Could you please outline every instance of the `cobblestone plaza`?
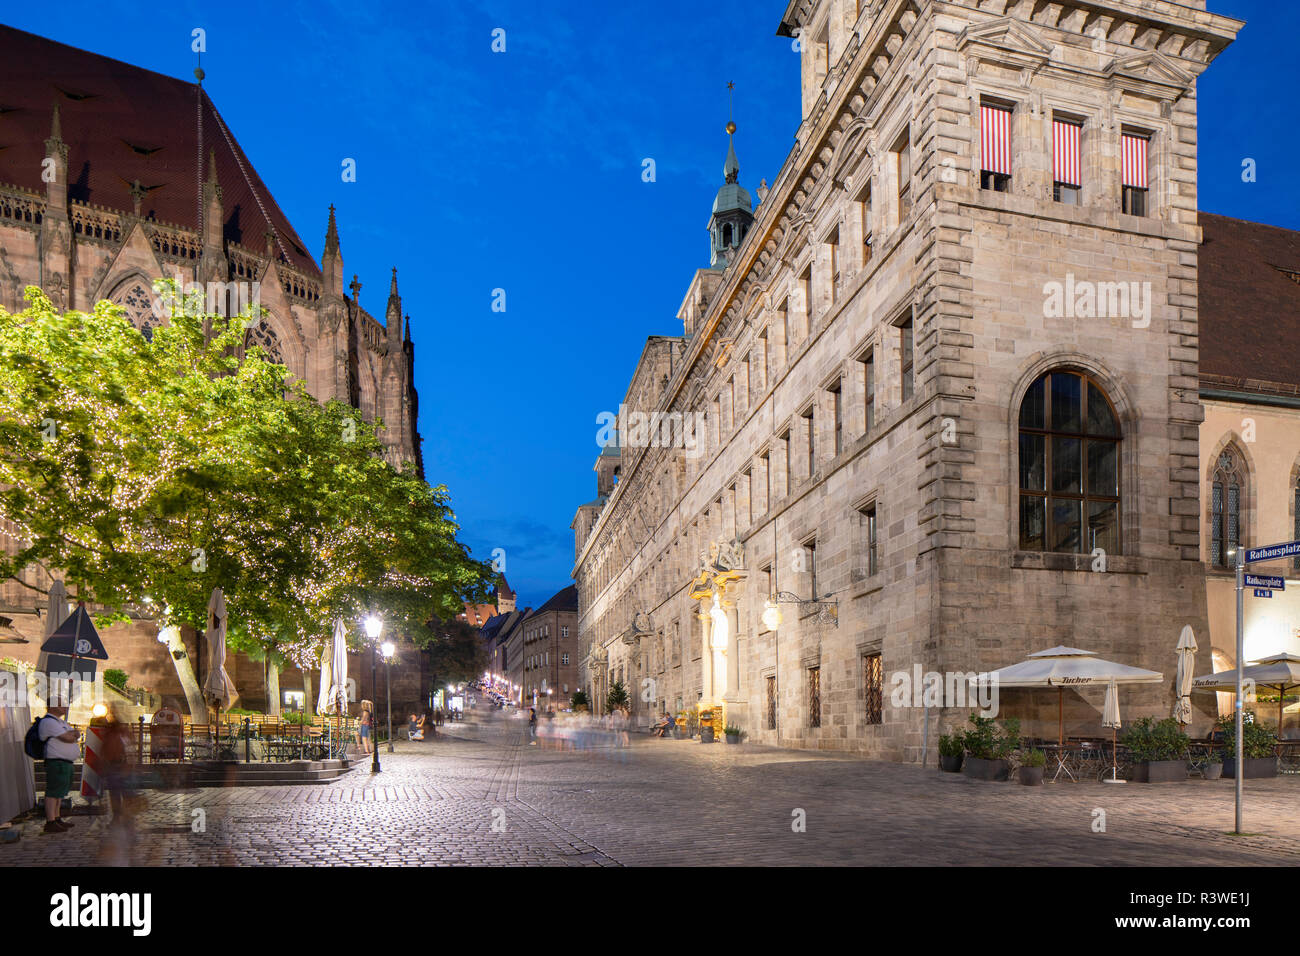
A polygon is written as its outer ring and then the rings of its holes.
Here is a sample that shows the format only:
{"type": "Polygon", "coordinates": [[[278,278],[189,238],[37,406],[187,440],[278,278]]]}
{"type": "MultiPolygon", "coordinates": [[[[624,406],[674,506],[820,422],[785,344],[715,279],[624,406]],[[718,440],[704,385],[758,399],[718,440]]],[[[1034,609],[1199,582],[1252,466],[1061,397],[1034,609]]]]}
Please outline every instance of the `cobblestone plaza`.
{"type": "Polygon", "coordinates": [[[77,816],[71,833],[43,837],[36,822],[23,823],[23,840],[0,849],[0,865],[73,866],[128,863],[145,866],[266,865],[457,865],[625,866],[668,865],[1135,865],[1150,866],[1295,865],[1300,862],[1300,818],[1294,778],[1247,781],[1246,836],[1232,837],[1232,781],[1197,781],[1159,786],[1061,783],[1033,789],[1013,783],[984,783],[911,765],[750,745],[734,747],[633,736],[627,750],[562,751],[530,746],[525,721],[493,712],[452,728],[434,743],[398,743],[394,754],[381,753],[383,772],[371,777],[367,763],[329,784],[292,787],[247,787],[152,794],[130,846],[107,835],[106,819],[77,816]],[[198,809],[204,810],[206,833],[192,832],[198,809]],[[1105,832],[1094,832],[1099,810],[1104,812],[1105,832]],[[807,828],[798,833],[799,810],[807,828]]]}

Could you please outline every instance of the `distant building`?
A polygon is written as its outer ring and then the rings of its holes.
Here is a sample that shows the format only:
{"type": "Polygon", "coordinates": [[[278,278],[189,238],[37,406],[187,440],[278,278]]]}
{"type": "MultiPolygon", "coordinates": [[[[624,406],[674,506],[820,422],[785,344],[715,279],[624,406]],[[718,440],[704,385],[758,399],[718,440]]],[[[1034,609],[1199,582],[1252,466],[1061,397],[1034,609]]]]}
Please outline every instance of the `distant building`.
{"type": "Polygon", "coordinates": [[[527,614],[521,622],[523,663],[523,699],[525,703],[545,706],[549,703],[558,709],[566,707],[572,694],[578,687],[578,599],[576,586],[570,585],[556,594],[536,610],[527,614]]]}

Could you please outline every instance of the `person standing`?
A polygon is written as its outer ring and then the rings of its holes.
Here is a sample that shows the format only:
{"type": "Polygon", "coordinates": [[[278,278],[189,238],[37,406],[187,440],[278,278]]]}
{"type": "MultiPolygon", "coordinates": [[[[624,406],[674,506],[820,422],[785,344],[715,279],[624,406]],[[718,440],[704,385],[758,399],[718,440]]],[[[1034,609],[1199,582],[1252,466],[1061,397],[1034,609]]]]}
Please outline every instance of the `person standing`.
{"type": "Polygon", "coordinates": [[[361,711],[359,733],[360,740],[364,754],[371,754],[373,747],[373,740],[372,735],[374,720],[374,706],[371,701],[363,699],[360,703],[361,711]]]}
{"type": "Polygon", "coordinates": [[[537,743],[536,739],[537,731],[537,716],[535,708],[530,707],[528,721],[530,736],[530,745],[535,746],[537,743]]]}
{"type": "Polygon", "coordinates": [[[75,762],[80,758],[79,733],[65,720],[67,707],[51,705],[39,724],[38,734],[45,747],[44,759],[46,780],[44,805],[46,822],[43,833],[62,833],[72,828],[73,824],[61,818],[60,813],[62,801],[66,798],[70,790],[75,762]]]}

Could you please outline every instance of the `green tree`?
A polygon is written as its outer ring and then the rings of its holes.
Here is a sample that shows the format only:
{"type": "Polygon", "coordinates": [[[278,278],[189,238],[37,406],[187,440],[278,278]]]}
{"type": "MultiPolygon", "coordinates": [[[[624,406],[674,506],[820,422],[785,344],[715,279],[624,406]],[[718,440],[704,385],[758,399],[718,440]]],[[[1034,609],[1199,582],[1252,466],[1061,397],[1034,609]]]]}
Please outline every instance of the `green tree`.
{"type": "Polygon", "coordinates": [[[476,628],[459,618],[451,618],[445,621],[433,621],[425,628],[424,647],[429,663],[431,684],[435,691],[440,686],[471,681],[481,676],[487,668],[488,660],[487,652],[476,628]]]}
{"type": "Polygon", "coordinates": [[[615,680],[612,684],[607,694],[607,707],[609,711],[614,711],[627,706],[629,702],[629,696],[627,690],[621,681],[615,680]]]}
{"type": "Polygon", "coordinates": [[[343,402],[318,402],[258,348],[242,349],[246,316],[228,318],[204,313],[200,302],[177,300],[171,286],[155,287],[171,305],[169,320],[146,339],[110,303],[100,302],[90,313],[56,311],[38,288],[27,289],[28,308],[13,316],[0,309],[0,517],[15,523],[20,544],[11,554],[0,554],[0,574],[38,592],[23,573],[34,565],[62,575],[78,597],[104,606],[103,619],[121,618],[130,609],[150,612],[162,625],[193,713],[198,714],[197,684],[179,638],[179,625],[203,629],[209,595],[216,585],[226,591],[231,647],[269,656],[277,665],[313,666],[337,616],[354,626],[369,612],[382,613],[389,633],[406,634],[422,645],[434,639],[426,623],[486,594],[491,572],[459,543],[446,489],[427,485],[410,469],[386,460],[378,429],[343,402]]]}
{"type": "Polygon", "coordinates": [[[576,710],[589,707],[589,700],[584,690],[579,689],[575,691],[571,697],[570,705],[572,709],[576,710]]]}

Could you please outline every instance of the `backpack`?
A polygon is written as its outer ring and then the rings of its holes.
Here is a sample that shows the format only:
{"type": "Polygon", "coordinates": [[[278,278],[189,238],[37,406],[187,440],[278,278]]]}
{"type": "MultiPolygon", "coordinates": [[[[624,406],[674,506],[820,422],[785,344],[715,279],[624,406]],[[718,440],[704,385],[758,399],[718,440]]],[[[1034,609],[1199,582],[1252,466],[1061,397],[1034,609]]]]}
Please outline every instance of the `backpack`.
{"type": "Polygon", "coordinates": [[[26,733],[24,740],[24,750],[27,756],[34,760],[43,760],[45,756],[46,742],[39,737],[39,725],[44,716],[37,718],[26,733]]]}

